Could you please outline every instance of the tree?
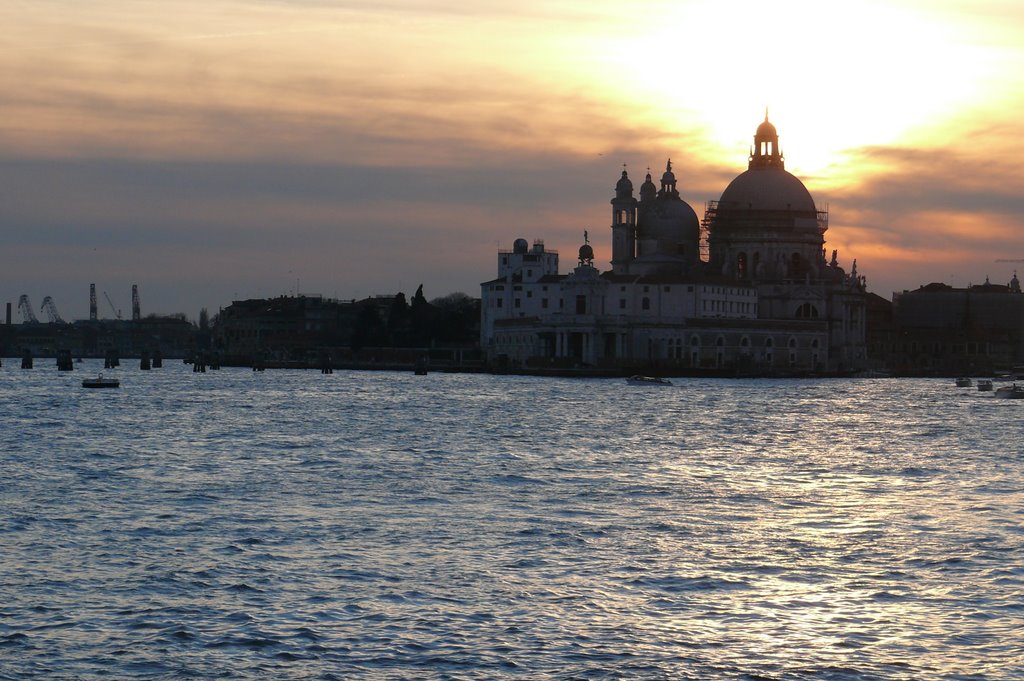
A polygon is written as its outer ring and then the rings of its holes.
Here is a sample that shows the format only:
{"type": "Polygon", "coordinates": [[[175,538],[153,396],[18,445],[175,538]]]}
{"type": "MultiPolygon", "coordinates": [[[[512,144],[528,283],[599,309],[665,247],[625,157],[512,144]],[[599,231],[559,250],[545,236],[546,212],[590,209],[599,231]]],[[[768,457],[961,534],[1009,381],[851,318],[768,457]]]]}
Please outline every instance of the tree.
{"type": "Polygon", "coordinates": [[[438,318],[435,325],[435,340],[453,343],[473,343],[479,338],[479,323],[480,313],[479,300],[472,298],[463,292],[455,292],[431,301],[431,305],[437,312],[438,318]]]}
{"type": "Polygon", "coordinates": [[[367,346],[381,346],[386,344],[386,329],[375,304],[371,301],[367,301],[362,304],[358,314],[352,336],[351,346],[354,351],[358,351],[367,346]]]}
{"type": "Polygon", "coordinates": [[[411,310],[406,301],[404,293],[398,292],[392,301],[388,315],[387,326],[391,346],[402,346],[406,344],[407,337],[409,333],[410,319],[411,310]]]}

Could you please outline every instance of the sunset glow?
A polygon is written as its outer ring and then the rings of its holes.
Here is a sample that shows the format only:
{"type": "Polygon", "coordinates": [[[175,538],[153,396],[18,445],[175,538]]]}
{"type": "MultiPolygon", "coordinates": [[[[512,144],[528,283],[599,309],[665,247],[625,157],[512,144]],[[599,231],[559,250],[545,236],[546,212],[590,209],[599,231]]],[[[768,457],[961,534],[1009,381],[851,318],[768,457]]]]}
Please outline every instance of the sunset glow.
{"type": "Polygon", "coordinates": [[[653,98],[668,98],[669,110],[691,109],[695,117],[724,152],[746,141],[752,112],[766,106],[784,134],[783,146],[798,172],[817,174],[834,165],[843,149],[897,143],[915,133],[919,139],[926,128],[948,121],[964,105],[984,95],[982,78],[987,55],[968,44],[951,27],[922,11],[885,4],[859,3],[836,6],[798,0],[768,5],[756,2],[708,2],[684,4],[669,12],[655,33],[638,37],[624,50],[628,65],[653,98]],[[644,64],[674,64],[683,74],[704,66],[712,75],[697,93],[692,87],[667,88],[663,73],[644,64]]]}
{"type": "Polygon", "coordinates": [[[303,270],[310,290],[327,293],[384,292],[422,280],[433,295],[475,288],[488,274],[495,246],[521,235],[572,253],[584,228],[592,231],[597,258],[607,260],[607,200],[622,163],[639,176],[673,158],[685,197],[700,212],[744,166],[754,129],[767,111],[779,130],[788,167],[830,211],[829,245],[857,259],[871,289],[883,295],[955,272],[960,280],[1008,280],[1013,268],[993,260],[1020,251],[1022,134],[1015,113],[1023,96],[1022,10],[1007,2],[860,2],[838,5],[795,0],[767,5],[750,0],[622,3],[520,3],[513,9],[497,2],[283,3],[242,0],[141,3],[105,0],[85,6],[64,2],[8,4],[0,13],[8,28],[0,39],[0,226],[6,241],[49,253],[55,271],[44,275],[8,248],[3,255],[5,297],[55,295],[73,315],[84,311],[82,288],[102,270],[117,278],[110,288],[126,286],[131,275],[120,265],[126,251],[154,277],[140,284],[165,311],[286,288],[286,271],[303,270]],[[187,283],[159,264],[171,253],[190,253],[187,283]],[[96,264],[81,265],[75,247],[96,248],[96,264]],[[293,244],[288,252],[265,248],[282,234],[293,244]],[[433,253],[431,260],[395,261],[405,253],[433,253]],[[223,268],[244,251],[234,273],[223,268]]]}

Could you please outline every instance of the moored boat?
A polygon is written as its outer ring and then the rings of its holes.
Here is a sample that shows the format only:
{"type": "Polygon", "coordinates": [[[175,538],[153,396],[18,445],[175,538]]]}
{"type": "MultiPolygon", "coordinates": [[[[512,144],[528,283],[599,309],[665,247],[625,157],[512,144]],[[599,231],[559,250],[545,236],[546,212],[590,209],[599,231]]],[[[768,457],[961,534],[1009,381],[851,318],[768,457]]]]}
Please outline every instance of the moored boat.
{"type": "Polygon", "coordinates": [[[626,379],[628,384],[633,385],[670,386],[674,384],[668,379],[663,378],[637,375],[633,375],[626,379]]]}
{"type": "Polygon", "coordinates": [[[973,384],[972,379],[965,377],[960,377],[955,379],[956,387],[971,387],[973,384]]]}
{"type": "Polygon", "coordinates": [[[115,378],[107,378],[100,374],[95,378],[87,378],[82,380],[82,386],[85,388],[119,388],[119,380],[115,378]]]}
{"type": "Polygon", "coordinates": [[[996,398],[1007,399],[1024,399],[1024,386],[1018,386],[1015,382],[1012,386],[1002,386],[995,390],[994,395],[996,398]]]}
{"type": "Polygon", "coordinates": [[[990,379],[979,379],[977,383],[977,390],[981,392],[989,392],[993,391],[993,381],[990,379]]]}

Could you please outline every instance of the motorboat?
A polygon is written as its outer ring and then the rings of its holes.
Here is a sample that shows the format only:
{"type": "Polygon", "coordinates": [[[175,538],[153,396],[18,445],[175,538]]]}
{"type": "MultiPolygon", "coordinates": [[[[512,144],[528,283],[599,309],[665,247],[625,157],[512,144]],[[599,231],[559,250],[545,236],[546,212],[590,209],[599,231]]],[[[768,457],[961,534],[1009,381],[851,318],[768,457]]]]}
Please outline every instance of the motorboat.
{"type": "Polygon", "coordinates": [[[1004,399],[1024,399],[1024,386],[1018,386],[1015,382],[1012,386],[1002,386],[995,390],[994,397],[1004,399]]]}
{"type": "Polygon", "coordinates": [[[85,388],[119,388],[119,380],[115,378],[110,378],[104,377],[101,373],[95,378],[87,378],[82,380],[82,386],[85,388]]]}
{"type": "Polygon", "coordinates": [[[668,379],[658,377],[654,377],[637,375],[633,375],[626,379],[628,384],[633,385],[670,386],[674,384],[668,379]]]}
{"type": "Polygon", "coordinates": [[[980,392],[992,392],[994,387],[992,379],[979,379],[977,382],[977,390],[980,392]]]}
{"type": "Polygon", "coordinates": [[[960,377],[955,379],[956,387],[971,387],[973,384],[972,379],[965,377],[960,377]]]}

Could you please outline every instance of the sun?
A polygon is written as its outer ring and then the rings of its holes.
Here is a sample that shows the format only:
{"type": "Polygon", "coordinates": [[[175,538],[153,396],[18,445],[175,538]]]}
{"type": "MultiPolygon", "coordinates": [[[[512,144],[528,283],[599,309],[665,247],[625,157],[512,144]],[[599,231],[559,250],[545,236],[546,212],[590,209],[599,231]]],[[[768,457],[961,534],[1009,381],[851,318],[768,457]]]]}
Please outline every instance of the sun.
{"type": "Polygon", "coordinates": [[[788,167],[803,174],[821,174],[839,161],[843,151],[867,145],[893,144],[937,117],[952,117],[960,105],[977,97],[979,56],[960,42],[954,29],[919,11],[871,2],[825,3],[799,0],[765,3],[754,0],[711,0],[668,6],[649,33],[618,42],[609,55],[629,75],[630,85],[641,93],[634,100],[663,112],[664,125],[678,125],[680,114],[699,125],[723,153],[744,153],[765,106],[778,128],[788,167]]]}

